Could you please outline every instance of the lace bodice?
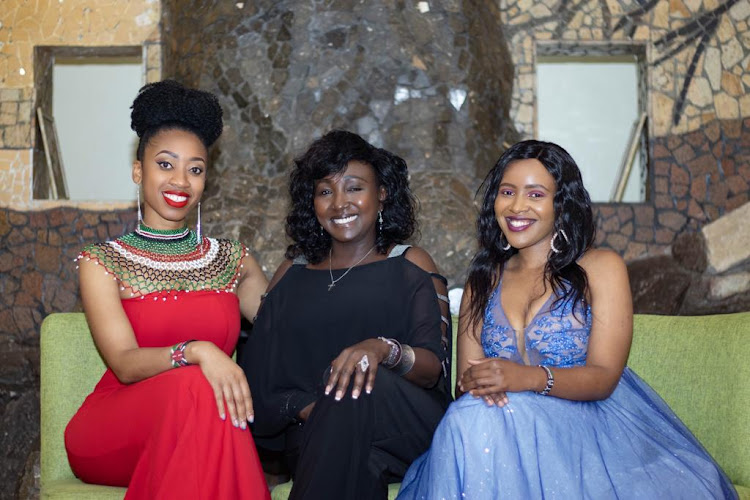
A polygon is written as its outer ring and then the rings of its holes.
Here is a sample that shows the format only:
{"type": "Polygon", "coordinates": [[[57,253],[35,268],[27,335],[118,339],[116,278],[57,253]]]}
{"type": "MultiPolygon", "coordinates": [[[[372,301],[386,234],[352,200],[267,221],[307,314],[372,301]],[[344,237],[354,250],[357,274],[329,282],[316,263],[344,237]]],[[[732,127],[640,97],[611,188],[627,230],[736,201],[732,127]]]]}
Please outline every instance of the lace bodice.
{"type": "Polygon", "coordinates": [[[502,358],[529,365],[545,365],[561,367],[580,366],[585,364],[591,324],[591,307],[579,303],[574,312],[572,304],[568,301],[555,305],[555,300],[562,292],[553,292],[524,331],[515,331],[508,321],[501,304],[502,280],[492,294],[485,310],[481,341],[485,356],[502,358]],[[519,349],[519,342],[523,342],[524,348],[519,349]]]}

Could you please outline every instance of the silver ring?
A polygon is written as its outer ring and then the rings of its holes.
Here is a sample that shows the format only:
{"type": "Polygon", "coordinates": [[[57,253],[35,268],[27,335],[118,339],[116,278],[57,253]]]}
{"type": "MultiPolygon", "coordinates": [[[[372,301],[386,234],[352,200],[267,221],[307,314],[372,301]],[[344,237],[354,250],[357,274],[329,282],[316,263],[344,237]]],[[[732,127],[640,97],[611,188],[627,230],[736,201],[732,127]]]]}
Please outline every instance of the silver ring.
{"type": "Polygon", "coordinates": [[[362,372],[366,372],[369,367],[369,360],[367,355],[365,354],[358,363],[358,365],[362,372]]]}

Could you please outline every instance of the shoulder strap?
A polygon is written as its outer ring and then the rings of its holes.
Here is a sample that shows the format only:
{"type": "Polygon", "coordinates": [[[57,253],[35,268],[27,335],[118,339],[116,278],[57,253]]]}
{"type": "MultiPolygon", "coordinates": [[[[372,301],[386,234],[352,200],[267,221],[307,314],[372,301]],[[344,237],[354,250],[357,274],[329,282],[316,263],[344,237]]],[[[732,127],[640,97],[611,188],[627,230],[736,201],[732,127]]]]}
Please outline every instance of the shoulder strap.
{"type": "Polygon", "coordinates": [[[308,260],[306,258],[302,253],[301,255],[299,255],[293,259],[292,265],[306,265],[308,264],[308,260]]]}
{"type": "Polygon", "coordinates": [[[388,258],[392,258],[401,256],[401,255],[405,254],[408,249],[411,248],[411,245],[400,244],[395,246],[394,247],[391,251],[388,256],[388,258]]]}

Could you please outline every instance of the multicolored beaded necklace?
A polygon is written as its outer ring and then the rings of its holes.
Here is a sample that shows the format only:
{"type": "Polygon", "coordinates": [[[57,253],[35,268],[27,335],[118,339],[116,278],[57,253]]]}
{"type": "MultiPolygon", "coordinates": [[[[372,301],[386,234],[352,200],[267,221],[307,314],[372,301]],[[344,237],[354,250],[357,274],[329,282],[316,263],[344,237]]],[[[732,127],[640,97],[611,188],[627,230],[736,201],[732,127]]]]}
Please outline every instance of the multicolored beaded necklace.
{"type": "Polygon", "coordinates": [[[140,223],[136,230],[114,240],[87,246],[76,259],[94,260],[119,282],[121,291],[130,288],[130,297],[137,297],[157,293],[165,300],[169,292],[210,290],[230,292],[235,290],[242,265],[242,261],[248,250],[235,241],[202,237],[199,247],[197,234],[186,227],[173,230],[157,230],[140,223]]]}

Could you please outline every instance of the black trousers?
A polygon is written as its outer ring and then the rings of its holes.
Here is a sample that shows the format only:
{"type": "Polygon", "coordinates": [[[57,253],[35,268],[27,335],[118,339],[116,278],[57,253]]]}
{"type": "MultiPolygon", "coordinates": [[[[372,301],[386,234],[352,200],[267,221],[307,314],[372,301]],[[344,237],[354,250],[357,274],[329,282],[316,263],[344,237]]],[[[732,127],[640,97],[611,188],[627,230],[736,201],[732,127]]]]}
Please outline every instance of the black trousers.
{"type": "MultiPolygon", "coordinates": [[[[344,500],[381,500],[387,498],[388,483],[400,481],[411,463],[429,447],[433,433],[450,401],[436,391],[427,391],[381,367],[378,371],[372,393],[368,396],[364,391],[356,401],[352,399],[349,391],[340,402],[335,401],[333,394],[319,398],[307,422],[299,428],[300,435],[299,454],[296,464],[292,461],[294,482],[289,500],[314,500],[321,499],[344,500]]],[[[294,455],[293,440],[288,439],[287,450],[294,455]]]]}

